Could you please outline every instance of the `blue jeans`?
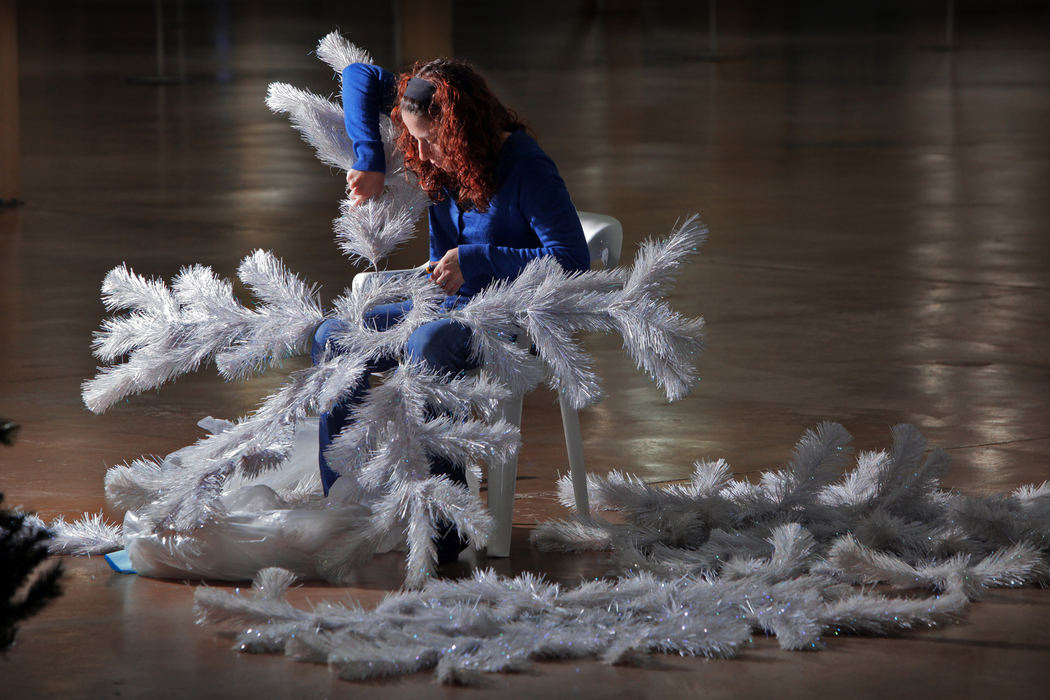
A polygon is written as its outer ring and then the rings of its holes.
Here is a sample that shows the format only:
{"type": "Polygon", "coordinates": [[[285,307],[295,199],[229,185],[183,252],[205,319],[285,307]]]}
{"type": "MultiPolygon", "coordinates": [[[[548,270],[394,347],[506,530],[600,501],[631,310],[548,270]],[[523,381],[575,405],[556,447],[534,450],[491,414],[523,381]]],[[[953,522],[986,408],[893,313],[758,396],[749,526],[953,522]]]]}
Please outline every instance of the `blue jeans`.
{"type": "MultiPolygon", "coordinates": [[[[469,328],[450,318],[443,318],[422,325],[412,333],[402,351],[405,358],[419,360],[432,370],[454,374],[477,366],[470,359],[471,332],[469,328]]],[[[393,369],[398,363],[397,356],[387,356],[370,363],[364,376],[346,399],[319,417],[319,460],[322,483],[325,496],[339,475],[327,463],[325,451],[342,429],[353,420],[351,412],[370,388],[369,373],[393,369]]],[[[377,330],[383,331],[400,322],[411,306],[411,301],[376,306],[365,314],[364,323],[377,330]]],[[[317,364],[323,356],[333,334],[346,327],[345,322],[328,318],[315,331],[311,353],[313,364],[317,364]]],[[[466,484],[463,467],[441,458],[431,458],[430,474],[444,474],[457,483],[466,484]]],[[[468,301],[463,297],[448,297],[444,305],[446,309],[457,308],[468,301]]]]}

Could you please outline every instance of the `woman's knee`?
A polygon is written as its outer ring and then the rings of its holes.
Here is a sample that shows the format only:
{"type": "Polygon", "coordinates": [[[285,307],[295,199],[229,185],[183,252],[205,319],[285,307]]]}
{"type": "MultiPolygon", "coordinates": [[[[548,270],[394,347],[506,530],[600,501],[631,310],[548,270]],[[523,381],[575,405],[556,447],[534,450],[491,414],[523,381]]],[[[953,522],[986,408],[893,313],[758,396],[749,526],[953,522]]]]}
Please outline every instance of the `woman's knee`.
{"type": "Polygon", "coordinates": [[[373,330],[382,332],[399,323],[412,307],[412,301],[406,301],[379,305],[371,308],[364,313],[362,319],[362,325],[373,330]]]}
{"type": "Polygon", "coordinates": [[[423,362],[432,369],[442,372],[458,372],[470,368],[472,364],[469,359],[470,355],[471,332],[469,328],[451,319],[444,319],[422,325],[411,334],[406,344],[404,351],[407,358],[423,362]]]}

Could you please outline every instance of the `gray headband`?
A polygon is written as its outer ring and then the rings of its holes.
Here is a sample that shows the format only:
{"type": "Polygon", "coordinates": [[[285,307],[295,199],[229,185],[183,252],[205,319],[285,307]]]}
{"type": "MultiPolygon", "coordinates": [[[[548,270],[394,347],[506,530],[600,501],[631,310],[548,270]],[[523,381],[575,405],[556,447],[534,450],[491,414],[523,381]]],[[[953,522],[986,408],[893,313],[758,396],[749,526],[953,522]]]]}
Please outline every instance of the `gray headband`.
{"type": "Polygon", "coordinates": [[[408,99],[425,106],[431,99],[437,87],[433,83],[418,77],[411,77],[407,84],[403,95],[403,99],[408,99]]]}

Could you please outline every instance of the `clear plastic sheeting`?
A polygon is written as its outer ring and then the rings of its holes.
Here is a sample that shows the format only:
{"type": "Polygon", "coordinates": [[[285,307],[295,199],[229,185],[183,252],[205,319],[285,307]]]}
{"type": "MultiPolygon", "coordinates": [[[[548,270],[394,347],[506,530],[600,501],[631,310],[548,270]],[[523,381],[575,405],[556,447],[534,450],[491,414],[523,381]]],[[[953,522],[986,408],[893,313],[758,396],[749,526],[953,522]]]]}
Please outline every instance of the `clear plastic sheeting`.
{"type": "MultiPolygon", "coordinates": [[[[250,580],[263,568],[278,565],[305,579],[338,580],[345,571],[348,549],[352,548],[351,532],[359,531],[368,518],[370,509],[360,505],[339,505],[340,493],[336,488],[328,499],[319,498],[320,488],[317,461],[317,428],[315,420],[297,424],[292,454],[280,469],[270,471],[250,481],[238,475],[230,479],[223,490],[221,502],[226,512],[218,515],[191,534],[164,532],[139,510],[126,512],[123,530],[124,542],[132,564],[139,574],[159,578],[234,580],[250,580]]],[[[200,426],[218,433],[228,424],[208,417],[200,422],[200,426]]],[[[165,459],[177,458],[178,451],[165,459]]]]}

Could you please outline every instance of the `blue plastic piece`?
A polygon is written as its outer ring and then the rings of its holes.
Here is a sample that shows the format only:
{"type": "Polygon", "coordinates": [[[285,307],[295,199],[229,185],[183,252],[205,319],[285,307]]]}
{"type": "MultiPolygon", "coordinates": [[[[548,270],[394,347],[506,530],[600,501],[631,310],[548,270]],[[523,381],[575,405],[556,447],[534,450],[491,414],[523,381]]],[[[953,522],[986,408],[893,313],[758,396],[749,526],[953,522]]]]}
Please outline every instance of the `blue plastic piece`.
{"type": "Polygon", "coordinates": [[[105,560],[114,571],[125,574],[137,574],[137,572],[133,567],[131,562],[127,550],[119,550],[105,555],[105,560]]]}

